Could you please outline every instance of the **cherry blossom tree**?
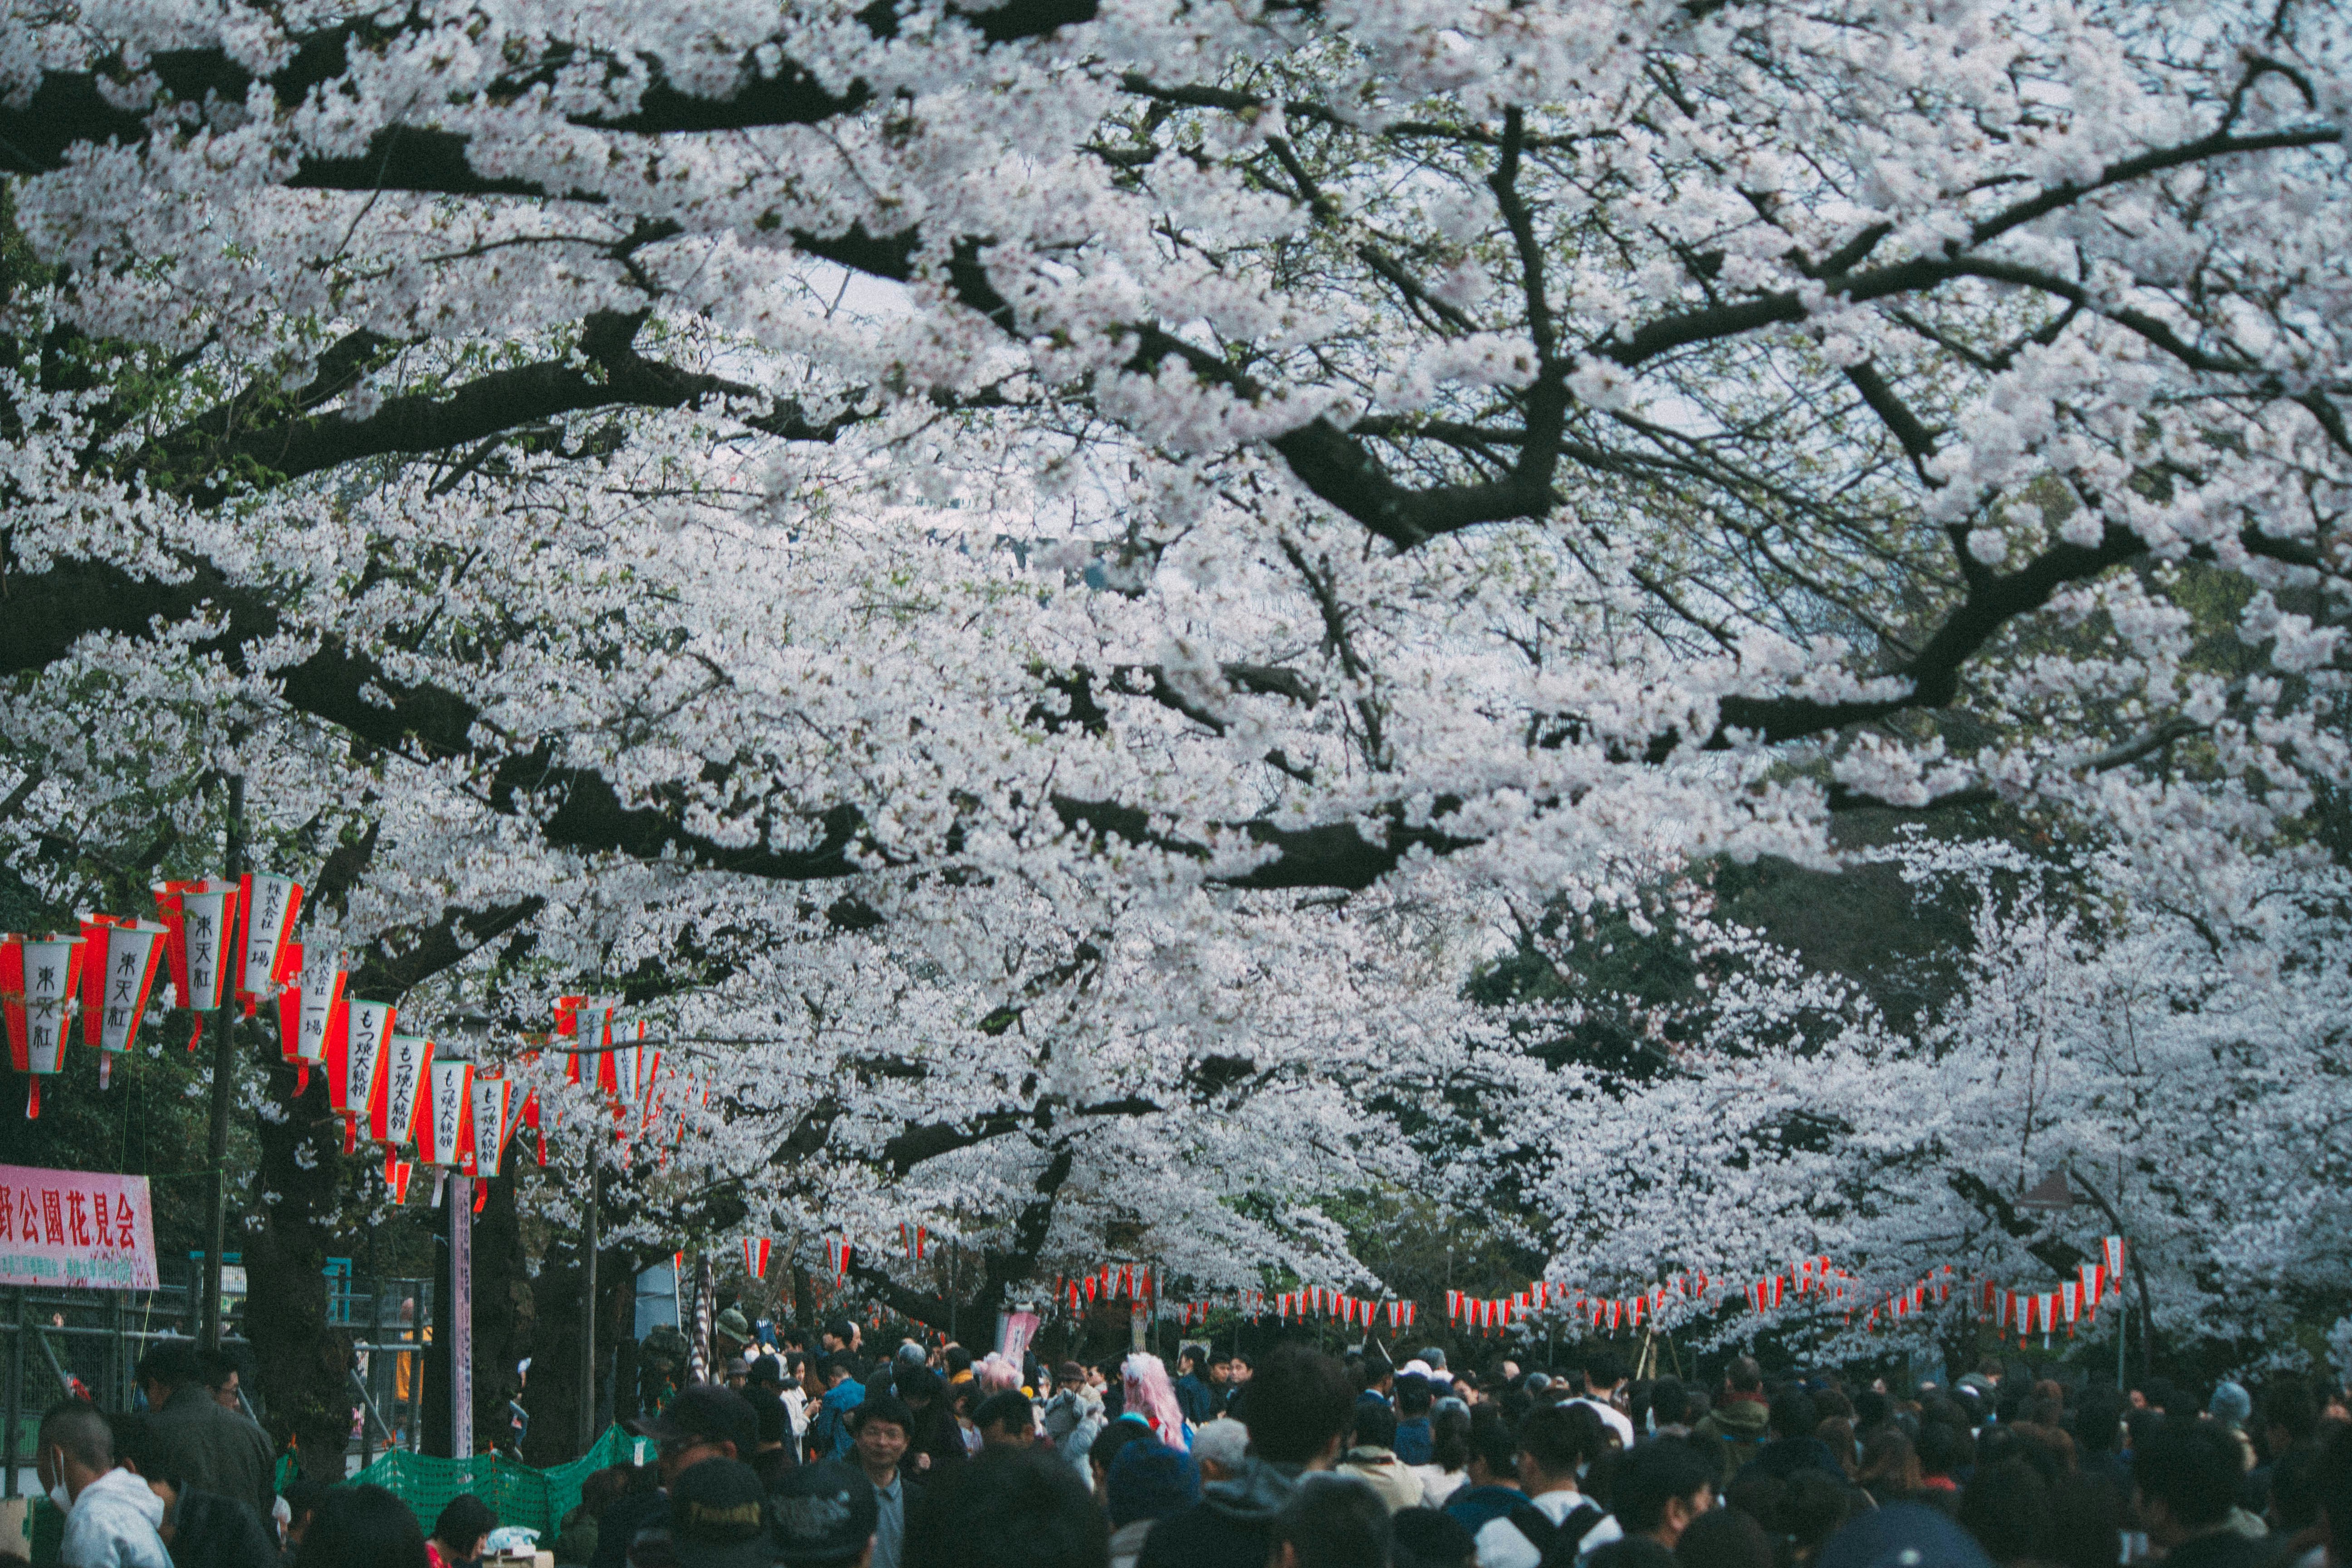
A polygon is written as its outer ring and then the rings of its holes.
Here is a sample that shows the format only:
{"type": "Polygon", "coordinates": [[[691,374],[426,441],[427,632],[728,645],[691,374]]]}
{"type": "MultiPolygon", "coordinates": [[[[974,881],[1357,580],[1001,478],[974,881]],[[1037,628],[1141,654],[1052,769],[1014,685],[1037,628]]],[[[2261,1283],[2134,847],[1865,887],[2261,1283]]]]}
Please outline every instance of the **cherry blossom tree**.
{"type": "Polygon", "coordinates": [[[1520,1111],[1562,1129],[1528,1183],[1560,1250],[1554,1270],[1598,1293],[1633,1293],[1657,1280],[1702,1271],[1728,1285],[1729,1310],[1705,1312],[1676,1302],[1669,1321],[1717,1342],[1765,1332],[1833,1354],[1924,1343],[1972,1353],[1990,1342],[1976,1288],[2053,1291],[2102,1258],[2100,1237],[2123,1234],[2129,1259],[2121,1291],[2139,1357],[2149,1318],[2164,1345],[2253,1364],[2302,1362],[2296,1325],[2328,1322],[2352,1289],[2337,1191],[2352,1145],[2341,1085],[2346,872],[2327,858],[2285,854],[2248,866],[2234,905],[2198,901],[2187,879],[2118,854],[2035,859],[1997,844],[1953,845],[1919,837],[1892,852],[1920,891],[1957,893],[1973,909],[1971,941],[1949,1002],[1915,1028],[1894,1026],[1842,978],[1811,970],[1750,932],[1693,921],[1693,940],[1722,979],[1665,1070],[1644,1081],[1572,1071],[1542,1074],[1520,1111]],[[1808,1292],[1759,1315],[1739,1304],[1745,1282],[1823,1256],[1851,1276],[1843,1300],[1808,1292]],[[2054,1171],[2077,1195],[2071,1210],[2040,1213],[2018,1201],[2054,1171]],[[1895,1319],[1886,1300],[1924,1279],[1946,1285],[1917,1316],[1895,1319]]]}
{"type": "MultiPolygon", "coordinates": [[[[697,1173],[646,1178],[646,1225],[751,1223],[697,1194],[760,1185],[772,1224],[986,1214],[998,1296],[1116,1214],[1209,1279],[1345,1255],[1314,1201],[1336,1184],[1410,1173],[1383,1106],[1558,1088],[1458,996],[1471,966],[1542,910],[1638,908],[1638,890],[1716,855],[1829,864],[1837,811],[2001,809],[2174,868],[2202,905],[2234,906],[2259,853],[2341,778],[2345,26],[2330,8],[1952,1],[1814,7],[1573,0],[1528,6],[885,4],[837,5],[15,8],[0,43],[0,151],[15,216],[0,384],[9,859],[58,900],[202,850],[215,808],[192,782],[236,771],[268,852],[328,868],[310,936],[420,1010],[478,1000],[519,1035],[561,994],[611,993],[709,1057],[697,1173]]],[[[264,1148],[290,1281],[341,1212],[329,1121],[313,1106],[264,1148]]]]}

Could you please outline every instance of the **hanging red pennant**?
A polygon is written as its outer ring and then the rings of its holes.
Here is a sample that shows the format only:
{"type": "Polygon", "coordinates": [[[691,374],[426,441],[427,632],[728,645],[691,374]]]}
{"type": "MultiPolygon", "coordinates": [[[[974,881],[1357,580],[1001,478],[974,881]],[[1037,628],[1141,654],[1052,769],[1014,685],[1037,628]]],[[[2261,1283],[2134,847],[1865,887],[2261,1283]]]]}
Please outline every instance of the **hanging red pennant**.
{"type": "Polygon", "coordinates": [[[468,1061],[435,1059],[429,1061],[424,1096],[415,1125],[415,1136],[421,1163],[455,1170],[471,1163],[474,1156],[471,1120],[473,1065],[468,1061]]]}
{"type": "Polygon", "coordinates": [[[202,1033],[203,1016],[221,1006],[228,977],[236,959],[238,885],[226,881],[207,879],[167,882],[154,888],[161,923],[167,928],[166,954],[178,1007],[195,1014],[189,1047],[194,1050],[202,1033]]]}
{"type": "MultiPolygon", "coordinates": [[[[330,1034],[326,1061],[331,1108],[346,1119],[349,1131],[368,1124],[372,1137],[377,1106],[384,1094],[392,1037],[397,1011],[391,1004],[347,997],[340,1039],[330,1034]]],[[[352,1150],[354,1139],[346,1135],[345,1152],[352,1150]]]]}
{"type": "Polygon", "coordinates": [[[0,1015],[5,1016],[13,1068],[29,1079],[26,1117],[37,1120],[40,1110],[40,1079],[60,1072],[80,981],[85,942],[79,934],[34,938],[14,934],[0,937],[0,1015]]]}
{"type": "Polygon", "coordinates": [[[746,1273],[751,1279],[757,1280],[763,1279],[772,1254],[772,1242],[770,1237],[746,1237],[742,1243],[746,1273]]]}
{"type": "Polygon", "coordinates": [[[347,973],[334,963],[332,955],[322,953],[314,960],[305,959],[303,944],[288,943],[288,960],[296,965],[293,983],[279,992],[281,1047],[286,1059],[297,1068],[297,1097],[306,1091],[310,1068],[325,1064],[331,1041],[345,1029],[347,973]]]}
{"type": "Polygon", "coordinates": [[[572,1084],[583,1082],[583,1055],[578,1051],[580,1011],[588,1002],[585,996],[565,995],[556,997],[552,1003],[553,1035],[557,1039],[573,1042],[573,1047],[566,1052],[565,1082],[572,1084]]]}
{"type": "Polygon", "coordinates": [[[241,954],[236,996],[246,1016],[253,1016],[260,1001],[272,996],[295,971],[287,951],[304,889],[289,878],[248,872],[241,879],[239,893],[241,954]]]}
{"type": "Polygon", "coordinates": [[[501,1175],[504,1152],[517,1124],[512,1083],[503,1077],[484,1077],[478,1072],[472,1080],[470,1128],[473,1141],[473,1174],[486,1180],[501,1175]]]}
{"type": "Polygon", "coordinates": [[[165,954],[166,928],[160,923],[100,914],[79,916],[84,948],[79,1004],[86,1044],[99,1050],[100,1088],[108,1086],[113,1057],[128,1051],[142,1022],[165,954]]]}
{"type": "Polygon", "coordinates": [[[392,1151],[415,1141],[416,1125],[429,1091],[432,1043],[422,1036],[393,1034],[385,1053],[385,1082],[383,1091],[370,1108],[369,1140],[392,1151]]]}

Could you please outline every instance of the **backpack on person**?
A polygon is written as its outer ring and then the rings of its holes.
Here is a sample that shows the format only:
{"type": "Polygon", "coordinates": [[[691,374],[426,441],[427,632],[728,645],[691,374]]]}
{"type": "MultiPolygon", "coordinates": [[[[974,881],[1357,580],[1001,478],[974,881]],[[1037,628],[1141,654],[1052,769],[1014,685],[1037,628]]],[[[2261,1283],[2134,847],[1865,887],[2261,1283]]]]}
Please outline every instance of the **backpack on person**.
{"type": "Polygon", "coordinates": [[[1530,1501],[1517,1504],[1505,1518],[1538,1552],[1541,1568],[1575,1568],[1583,1539],[1607,1516],[1606,1510],[1588,1500],[1556,1524],[1530,1501]]]}

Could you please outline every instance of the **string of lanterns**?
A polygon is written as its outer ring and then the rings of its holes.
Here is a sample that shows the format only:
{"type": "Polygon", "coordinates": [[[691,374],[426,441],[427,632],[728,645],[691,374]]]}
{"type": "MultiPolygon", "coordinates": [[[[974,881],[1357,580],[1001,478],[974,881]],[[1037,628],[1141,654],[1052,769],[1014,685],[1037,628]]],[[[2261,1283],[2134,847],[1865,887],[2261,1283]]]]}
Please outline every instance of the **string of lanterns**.
{"type": "MultiPolygon", "coordinates": [[[[14,1069],[28,1078],[27,1119],[40,1116],[42,1080],[63,1072],[76,1019],[99,1060],[100,1088],[110,1087],[114,1058],[129,1051],[154,1004],[159,974],[170,979],[170,1009],[191,1015],[190,1051],[200,1042],[205,1016],[231,1001],[249,1018],[272,1000],[282,1058],[296,1070],[295,1094],[306,1093],[313,1068],[326,1073],[330,1107],[342,1123],[344,1153],[355,1153],[362,1142],[383,1151],[383,1177],[395,1203],[404,1202],[415,1166],[490,1179],[502,1173],[507,1147],[520,1128],[533,1132],[538,1163],[546,1164],[545,1128],[538,1089],[524,1091],[504,1072],[438,1052],[430,1037],[401,1031],[395,1005],[351,995],[349,972],[291,938],[305,889],[291,878],[253,872],[236,879],[169,880],[154,886],[157,919],[84,913],[75,933],[0,935],[0,1007],[14,1069]]],[[[643,1021],[615,1028],[613,1009],[573,995],[556,1000],[552,1035],[558,1042],[585,1041],[567,1054],[566,1083],[583,1083],[582,1057],[594,1059],[593,1084],[614,1110],[625,1163],[631,1142],[654,1140],[661,1161],[684,1139],[688,1117],[643,1021]]],[[[709,1106],[709,1082],[689,1079],[683,1089],[709,1106]]]]}

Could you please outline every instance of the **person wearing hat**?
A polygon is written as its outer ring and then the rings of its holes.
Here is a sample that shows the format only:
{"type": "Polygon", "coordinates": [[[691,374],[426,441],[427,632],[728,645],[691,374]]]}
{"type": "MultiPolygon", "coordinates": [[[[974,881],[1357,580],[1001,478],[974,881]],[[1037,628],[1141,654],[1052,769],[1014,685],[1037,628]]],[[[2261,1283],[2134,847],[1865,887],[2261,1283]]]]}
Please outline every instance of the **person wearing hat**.
{"type": "Polygon", "coordinates": [[[730,1307],[718,1314],[713,1326],[713,1360],[722,1365],[745,1356],[747,1349],[752,1342],[753,1332],[748,1319],[739,1308],[730,1307]]]}
{"type": "Polygon", "coordinates": [[[666,1517],[668,1560],[678,1568],[771,1568],[776,1561],[776,1544],[769,1530],[764,1490],[751,1466],[730,1459],[708,1459],[681,1472],[671,1490],[666,1517]]]}
{"type": "Polygon", "coordinates": [[[2238,1450],[2242,1470],[2252,1470],[2256,1462],[2255,1451],[2245,1429],[2252,1411],[2252,1402],[2246,1389],[2233,1381],[2224,1380],[2216,1384],[2208,1405],[2207,1416],[2231,1436],[2238,1450]]]}
{"type": "Polygon", "coordinates": [[[1916,1503],[1899,1503],[1860,1513],[1837,1531],[1816,1557],[1816,1568],[1992,1568],[1991,1561],[1972,1536],[1940,1510],[1916,1503]]]}
{"type": "Polygon", "coordinates": [[[1192,1456],[1147,1437],[1123,1446],[1107,1473],[1107,1509],[1112,1531],[1108,1544],[1110,1568],[1132,1568],[1152,1527],[1162,1518],[1192,1505],[1200,1496],[1200,1474],[1192,1456]]]}
{"type": "Polygon", "coordinates": [[[787,1568],[869,1568],[876,1542],[877,1509],[873,1489],[856,1471],[840,1462],[827,1458],[793,1470],[770,1500],[776,1559],[787,1568]]]}
{"type": "Polygon", "coordinates": [[[688,1472],[707,1462],[744,1459],[757,1447],[757,1419],[742,1396],[720,1385],[707,1383],[688,1384],[661,1415],[629,1422],[630,1431],[656,1440],[660,1490],[626,1495],[614,1503],[599,1524],[597,1551],[591,1568],[624,1568],[631,1560],[631,1549],[641,1532],[660,1533],[669,1495],[688,1472]]]}

